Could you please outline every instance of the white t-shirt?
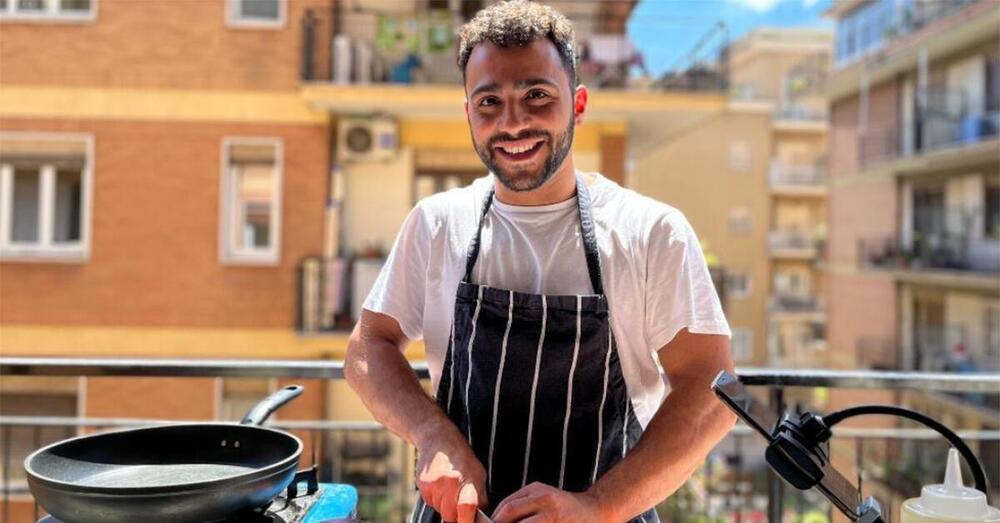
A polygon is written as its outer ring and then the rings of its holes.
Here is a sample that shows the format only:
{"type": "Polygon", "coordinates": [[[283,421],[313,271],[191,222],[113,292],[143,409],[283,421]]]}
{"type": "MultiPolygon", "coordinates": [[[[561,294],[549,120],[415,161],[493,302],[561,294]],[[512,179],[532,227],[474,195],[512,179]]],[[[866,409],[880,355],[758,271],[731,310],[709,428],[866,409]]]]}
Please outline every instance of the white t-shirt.
{"type": "MultiPolygon", "coordinates": [[[[680,210],[624,188],[597,173],[589,189],[611,325],[616,338],[622,370],[639,421],[644,428],[658,409],[668,386],[655,355],[685,326],[692,333],[731,335],[695,233],[680,210]]],[[[433,390],[437,388],[448,343],[457,287],[465,271],[467,249],[475,232],[485,195],[494,182],[491,174],[468,185],[422,199],[408,215],[389,257],[363,307],[395,318],[409,340],[424,339],[433,390]]],[[[483,227],[481,250],[473,274],[473,283],[533,294],[568,295],[593,293],[586,264],[575,196],[557,204],[528,207],[505,204],[495,198],[483,227]]]]}

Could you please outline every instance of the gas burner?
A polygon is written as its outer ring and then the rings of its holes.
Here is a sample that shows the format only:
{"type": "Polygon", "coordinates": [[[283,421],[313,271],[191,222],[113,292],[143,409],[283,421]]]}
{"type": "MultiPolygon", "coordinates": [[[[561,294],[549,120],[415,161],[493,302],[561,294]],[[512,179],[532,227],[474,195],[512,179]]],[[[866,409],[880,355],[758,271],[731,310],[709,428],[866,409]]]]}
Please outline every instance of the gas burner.
{"type": "MultiPolygon", "coordinates": [[[[237,514],[225,520],[216,523],[230,523],[234,522],[245,523],[302,523],[307,520],[312,521],[342,521],[346,523],[355,521],[354,511],[357,500],[357,491],[349,485],[323,483],[316,485],[314,475],[312,475],[312,482],[303,493],[295,491],[298,482],[292,484],[285,493],[275,498],[266,506],[237,514]]],[[[52,516],[45,516],[36,523],[64,523],[52,516]]],[[[309,483],[309,476],[303,475],[297,478],[309,483]]]]}
{"type": "MultiPolygon", "coordinates": [[[[299,523],[305,520],[306,515],[312,507],[325,493],[325,489],[322,487],[312,494],[302,495],[295,499],[289,500],[283,495],[277,497],[266,507],[241,512],[217,523],[299,523]]],[[[65,523],[50,515],[40,519],[37,523],[65,523]]]]}

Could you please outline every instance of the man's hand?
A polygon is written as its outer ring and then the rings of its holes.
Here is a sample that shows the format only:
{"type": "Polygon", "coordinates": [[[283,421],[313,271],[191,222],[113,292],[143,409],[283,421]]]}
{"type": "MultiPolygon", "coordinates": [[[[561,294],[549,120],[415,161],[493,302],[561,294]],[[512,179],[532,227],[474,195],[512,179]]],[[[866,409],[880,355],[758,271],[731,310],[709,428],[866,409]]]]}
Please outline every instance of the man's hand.
{"type": "Polygon", "coordinates": [[[418,476],[417,484],[424,502],[437,511],[445,522],[474,523],[477,509],[486,505],[486,471],[466,441],[456,429],[451,431],[434,431],[420,441],[418,447],[419,459],[417,465],[418,476]]]}
{"type": "Polygon", "coordinates": [[[598,501],[595,496],[587,492],[577,493],[567,492],[540,482],[534,482],[522,488],[502,501],[491,517],[495,523],[575,523],[602,522],[598,501]]]}

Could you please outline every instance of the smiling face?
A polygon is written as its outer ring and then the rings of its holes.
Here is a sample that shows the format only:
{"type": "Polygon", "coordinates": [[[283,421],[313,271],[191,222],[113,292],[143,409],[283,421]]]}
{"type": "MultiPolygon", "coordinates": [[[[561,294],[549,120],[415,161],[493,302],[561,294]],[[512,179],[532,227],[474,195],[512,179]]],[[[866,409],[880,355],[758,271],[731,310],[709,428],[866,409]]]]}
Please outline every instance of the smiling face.
{"type": "Polygon", "coordinates": [[[554,44],[548,38],[539,38],[524,46],[500,47],[490,42],[479,43],[471,53],[466,67],[465,84],[467,96],[466,111],[474,146],[482,161],[505,187],[512,191],[531,191],[544,185],[562,167],[571,147],[576,116],[586,101],[586,89],[571,90],[569,78],[554,44]]]}

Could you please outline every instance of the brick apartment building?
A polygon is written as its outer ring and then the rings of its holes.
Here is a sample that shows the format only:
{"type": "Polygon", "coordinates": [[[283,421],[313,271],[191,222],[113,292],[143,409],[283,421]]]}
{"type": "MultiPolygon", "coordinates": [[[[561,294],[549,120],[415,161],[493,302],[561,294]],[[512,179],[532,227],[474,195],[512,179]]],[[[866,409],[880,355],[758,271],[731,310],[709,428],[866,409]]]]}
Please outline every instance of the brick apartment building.
{"type": "MultiPolygon", "coordinates": [[[[829,222],[829,341],[831,367],[950,372],[997,371],[1000,367],[1000,94],[1000,5],[993,1],[958,0],[945,2],[871,0],[835,2],[828,13],[836,22],[835,64],[826,86],[831,111],[829,222]]],[[[908,405],[939,419],[950,427],[997,430],[1000,406],[980,396],[912,392],[838,394],[834,401],[840,405],[879,402],[908,405]]],[[[895,504],[920,490],[917,478],[938,475],[943,458],[938,447],[923,448],[911,441],[901,447],[873,449],[877,459],[894,459],[913,474],[884,475],[869,482],[895,504]]],[[[1000,481],[1000,446],[994,440],[976,446],[994,486],[1000,481]]]]}

